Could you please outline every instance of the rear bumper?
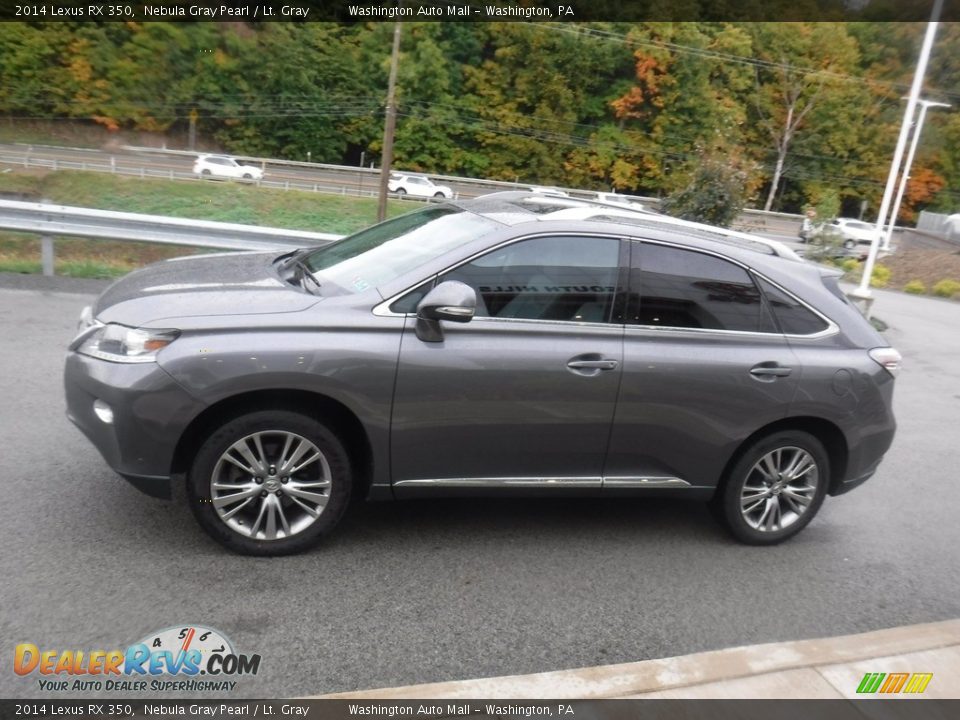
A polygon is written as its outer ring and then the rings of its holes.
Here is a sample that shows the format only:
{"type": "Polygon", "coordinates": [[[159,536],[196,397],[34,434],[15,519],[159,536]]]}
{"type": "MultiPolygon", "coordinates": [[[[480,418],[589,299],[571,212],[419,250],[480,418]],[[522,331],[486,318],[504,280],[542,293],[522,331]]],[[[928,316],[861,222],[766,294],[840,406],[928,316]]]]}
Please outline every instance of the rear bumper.
{"type": "Polygon", "coordinates": [[[856,488],[871,478],[876,472],[892,442],[895,434],[895,424],[891,417],[889,426],[865,435],[854,445],[849,448],[846,472],[843,477],[835,478],[828,493],[832,496],[842,495],[856,488]]]}
{"type": "Polygon", "coordinates": [[[167,498],[171,497],[170,476],[175,449],[183,428],[202,410],[202,406],[155,363],[133,364],[111,363],[71,352],[67,355],[64,378],[68,418],[80,429],[97,449],[111,468],[140,490],[154,497],[167,498]],[[104,422],[93,412],[96,399],[106,403],[113,412],[113,423],[104,422]]]}

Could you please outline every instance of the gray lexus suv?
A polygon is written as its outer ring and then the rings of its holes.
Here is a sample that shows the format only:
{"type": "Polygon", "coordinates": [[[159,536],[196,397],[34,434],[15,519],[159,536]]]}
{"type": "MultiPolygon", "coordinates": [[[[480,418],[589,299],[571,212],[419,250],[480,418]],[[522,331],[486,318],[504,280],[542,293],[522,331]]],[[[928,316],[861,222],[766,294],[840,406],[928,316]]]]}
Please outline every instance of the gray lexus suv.
{"type": "Polygon", "coordinates": [[[872,476],[895,435],[890,401],[900,357],[841,294],[834,271],[804,262],[775,242],[660,216],[536,194],[501,193],[470,201],[434,205],[384,222],[328,245],[291,252],[217,254],[166,261],[132,273],[110,286],[84,315],[65,362],[67,413],[118,473],[148,495],[169,499],[173,483],[184,483],[191,510],[206,533],[233,551],[261,555],[285,554],[308,548],[336,526],[352,496],[378,500],[434,496],[675,496],[708,501],[734,537],[749,544],[770,545],[794,535],[810,522],[827,496],[843,494],[872,476]]]}

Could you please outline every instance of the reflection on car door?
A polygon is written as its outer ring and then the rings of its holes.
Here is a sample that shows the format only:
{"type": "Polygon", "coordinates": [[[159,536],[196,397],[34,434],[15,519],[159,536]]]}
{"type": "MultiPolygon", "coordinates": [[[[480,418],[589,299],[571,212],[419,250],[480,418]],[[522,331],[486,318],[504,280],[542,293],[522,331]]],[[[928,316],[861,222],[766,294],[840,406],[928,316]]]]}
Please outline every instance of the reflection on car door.
{"type": "Polygon", "coordinates": [[[408,317],[401,344],[391,432],[391,466],[395,492],[399,497],[421,488],[466,487],[473,490],[506,487],[599,489],[622,364],[623,333],[622,316],[614,316],[621,262],[626,259],[626,244],[613,237],[539,237],[508,244],[461,266],[439,278],[460,280],[477,289],[478,305],[475,319],[465,324],[443,323],[444,341],[429,344],[416,338],[413,317],[408,317]]]}
{"type": "Polygon", "coordinates": [[[798,386],[801,369],[785,337],[778,331],[764,299],[750,274],[742,267],[712,254],[648,242],[633,242],[624,347],[624,371],[605,474],[604,493],[620,488],[666,488],[713,487],[734,449],[757,428],[785,416],[798,386]]]}

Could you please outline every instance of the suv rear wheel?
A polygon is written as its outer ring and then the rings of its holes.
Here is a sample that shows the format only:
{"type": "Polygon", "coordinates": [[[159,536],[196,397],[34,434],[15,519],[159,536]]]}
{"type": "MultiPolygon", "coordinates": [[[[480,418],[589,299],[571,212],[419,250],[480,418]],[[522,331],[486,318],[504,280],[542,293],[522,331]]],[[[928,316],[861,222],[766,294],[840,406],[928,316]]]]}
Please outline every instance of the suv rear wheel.
{"type": "Polygon", "coordinates": [[[809,433],[797,430],[775,432],[751,444],[731,469],[714,503],[719,518],[736,539],[751,545],[773,545],[795,535],[813,519],[823,502],[830,479],[829,460],[821,442],[809,433]]]}
{"type": "Polygon", "coordinates": [[[326,425],[307,416],[285,410],[270,410],[251,413],[227,422],[209,436],[196,455],[187,478],[188,495],[194,516],[209,535],[231,550],[249,555],[281,555],[299,552],[312,546],[335,527],[347,507],[352,484],[349,457],[341,441],[326,425]]]}

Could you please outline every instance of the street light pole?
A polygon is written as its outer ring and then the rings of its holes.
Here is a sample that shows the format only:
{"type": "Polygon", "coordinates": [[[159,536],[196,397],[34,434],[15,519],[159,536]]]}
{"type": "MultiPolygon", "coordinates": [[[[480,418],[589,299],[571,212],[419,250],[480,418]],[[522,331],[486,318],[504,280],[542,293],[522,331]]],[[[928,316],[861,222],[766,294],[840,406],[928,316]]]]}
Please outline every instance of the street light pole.
{"type": "Polygon", "coordinates": [[[394,31],[390,70],[388,84],[388,92],[386,104],[386,114],[378,204],[377,221],[382,222],[386,216],[386,210],[389,178],[392,162],[393,147],[396,117],[395,94],[402,23],[396,21],[394,31]]]}
{"type": "MultiPolygon", "coordinates": [[[[886,224],[894,189],[901,165],[912,118],[913,118],[927,66],[938,24],[938,19],[942,10],[943,0],[936,0],[926,31],[900,131],[878,216],[876,227],[881,230],[886,224]]],[[[852,293],[853,297],[869,302],[871,298],[870,281],[880,246],[880,232],[877,232],[872,242],[863,270],[861,282],[857,289],[852,293]]]]}
{"type": "Polygon", "coordinates": [[[925,100],[918,100],[921,107],[918,119],[913,129],[913,136],[903,172],[901,176],[897,196],[893,208],[890,220],[885,229],[883,240],[883,250],[888,251],[901,204],[909,178],[919,139],[924,125],[926,113],[929,107],[939,107],[950,108],[949,104],[925,100]]]}

